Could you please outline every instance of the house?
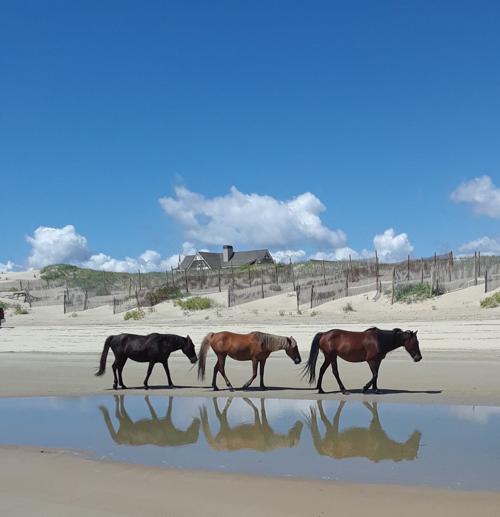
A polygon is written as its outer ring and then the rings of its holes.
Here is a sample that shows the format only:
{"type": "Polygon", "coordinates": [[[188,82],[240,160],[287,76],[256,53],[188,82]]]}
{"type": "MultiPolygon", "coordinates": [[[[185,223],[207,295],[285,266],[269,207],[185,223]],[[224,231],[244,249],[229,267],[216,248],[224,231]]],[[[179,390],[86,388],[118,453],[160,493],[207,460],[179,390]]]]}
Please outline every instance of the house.
{"type": "Polygon", "coordinates": [[[182,271],[197,270],[215,270],[233,267],[237,267],[265,263],[270,264],[275,263],[268,249],[260,250],[243,251],[239,252],[233,250],[233,246],[224,244],[222,253],[216,253],[200,251],[193,255],[187,255],[182,261],[178,269],[182,271]]]}

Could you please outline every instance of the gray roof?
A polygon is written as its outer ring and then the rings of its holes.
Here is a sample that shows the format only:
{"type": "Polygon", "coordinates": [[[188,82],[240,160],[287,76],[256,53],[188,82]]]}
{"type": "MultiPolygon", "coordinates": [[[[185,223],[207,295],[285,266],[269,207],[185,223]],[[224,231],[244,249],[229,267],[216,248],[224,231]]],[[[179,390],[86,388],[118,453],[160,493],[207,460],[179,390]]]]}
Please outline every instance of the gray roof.
{"type": "MultiPolygon", "coordinates": [[[[266,259],[273,260],[271,255],[267,249],[257,250],[234,252],[229,262],[223,262],[223,253],[214,253],[201,251],[197,253],[199,254],[210,268],[214,270],[221,268],[234,266],[235,267],[259,263],[266,259]]],[[[196,255],[188,255],[182,260],[180,267],[181,270],[189,269],[195,260],[196,255]]]]}

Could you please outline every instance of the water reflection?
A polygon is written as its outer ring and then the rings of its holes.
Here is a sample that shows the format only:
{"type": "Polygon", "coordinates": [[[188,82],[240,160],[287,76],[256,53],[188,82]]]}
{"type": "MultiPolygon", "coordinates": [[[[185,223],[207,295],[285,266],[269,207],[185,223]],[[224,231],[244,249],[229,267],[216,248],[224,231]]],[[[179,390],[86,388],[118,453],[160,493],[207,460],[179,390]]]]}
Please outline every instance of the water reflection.
{"type": "Polygon", "coordinates": [[[360,457],[364,457],[374,462],[385,460],[391,460],[396,462],[404,460],[416,460],[420,445],[421,433],[416,429],[405,442],[400,442],[390,438],[382,426],[378,413],[377,403],[369,404],[364,401],[363,405],[371,412],[371,421],[368,427],[350,427],[344,430],[340,430],[340,419],[346,401],[341,401],[330,423],[324,410],[322,401],[317,401],[317,408],[311,407],[307,419],[307,423],[310,429],[313,443],[316,450],[320,455],[341,459],[360,457]],[[318,423],[318,414],[326,430],[322,438],[318,423]]]}
{"type": "Polygon", "coordinates": [[[250,399],[244,398],[244,402],[249,405],[253,412],[253,423],[241,423],[231,427],[228,418],[228,411],[232,403],[232,398],[227,399],[224,409],[220,411],[217,398],[213,398],[212,403],[219,426],[219,431],[214,436],[209,422],[207,406],[203,406],[200,411],[202,427],[207,443],[213,448],[220,451],[234,451],[244,449],[251,449],[263,452],[281,448],[292,448],[298,445],[303,427],[303,423],[299,419],[290,427],[287,433],[283,434],[276,432],[269,423],[267,416],[264,399],[260,399],[260,411],[250,399]]]}
{"type": "Polygon", "coordinates": [[[114,395],[115,407],[115,416],[118,421],[118,431],[114,426],[108,410],[105,406],[100,404],[99,408],[109,433],[114,442],[121,445],[151,445],[172,447],[197,443],[199,434],[200,421],[197,417],[193,418],[191,423],[186,430],[178,429],[172,421],[173,397],[169,397],[164,418],[159,418],[147,395],[144,399],[152,418],[133,421],[130,417],[125,407],[125,395],[114,395]]]}

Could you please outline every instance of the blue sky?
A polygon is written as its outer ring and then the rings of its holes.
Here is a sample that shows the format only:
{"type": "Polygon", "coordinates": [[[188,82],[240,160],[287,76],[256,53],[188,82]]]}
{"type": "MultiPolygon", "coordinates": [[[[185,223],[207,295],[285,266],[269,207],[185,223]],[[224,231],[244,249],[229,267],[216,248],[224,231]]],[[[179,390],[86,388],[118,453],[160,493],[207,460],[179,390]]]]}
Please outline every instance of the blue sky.
{"type": "MultiPolygon", "coordinates": [[[[276,222],[279,237],[234,239],[239,246],[265,245],[273,250],[304,250],[307,255],[321,252],[329,256],[345,245],[360,253],[374,248],[374,237],[394,228],[394,237],[406,233],[406,250],[417,256],[463,247],[468,242],[488,237],[489,251],[500,251],[500,39],[498,2],[270,2],[99,2],[1,2],[0,7],[0,190],[1,239],[0,264],[37,265],[34,258],[70,235],[69,251],[62,245],[62,257],[79,262],[97,253],[118,259],[140,256],[145,250],[154,250],[164,259],[179,252],[186,241],[194,248],[218,249],[223,239],[248,231],[251,210],[228,217],[229,234],[212,219],[218,203],[233,207],[232,185],[243,195],[258,194],[284,203],[309,192],[325,206],[323,211],[312,210],[322,229],[345,232],[345,242],[336,242],[301,227],[301,221],[282,230],[276,222]],[[211,206],[194,213],[200,232],[174,212],[167,213],[159,198],[176,198],[178,186],[203,197],[194,202],[211,206]],[[72,224],[75,231],[54,232],[42,243],[34,232],[41,226],[58,230],[72,224]],[[491,184],[466,183],[461,197],[449,198],[462,183],[488,175],[491,184]],[[196,239],[210,223],[213,243],[196,239]]],[[[274,225],[271,202],[263,221],[257,213],[253,233],[258,237],[274,225]]],[[[194,208],[181,203],[184,213],[194,208]]]]}

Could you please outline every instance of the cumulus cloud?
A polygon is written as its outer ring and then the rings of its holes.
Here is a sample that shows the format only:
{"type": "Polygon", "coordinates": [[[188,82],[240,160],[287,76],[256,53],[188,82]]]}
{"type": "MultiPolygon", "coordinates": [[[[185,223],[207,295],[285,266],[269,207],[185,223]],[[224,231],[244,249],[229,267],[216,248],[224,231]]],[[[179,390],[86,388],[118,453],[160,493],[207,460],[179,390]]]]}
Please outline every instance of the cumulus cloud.
{"type": "Polygon", "coordinates": [[[459,247],[459,251],[466,254],[471,253],[478,251],[485,255],[495,255],[500,254],[500,239],[495,239],[485,236],[465,243],[459,247]]]}
{"type": "Polygon", "coordinates": [[[451,199],[455,202],[460,203],[468,203],[472,205],[473,209],[477,214],[484,215],[494,218],[500,218],[500,189],[495,186],[490,176],[481,176],[465,182],[460,185],[451,195],[451,199]]]}
{"type": "Polygon", "coordinates": [[[221,245],[229,243],[237,245],[250,245],[258,247],[274,247],[300,244],[305,242],[330,246],[336,248],[344,246],[346,241],[345,233],[341,230],[333,230],[324,225],[320,217],[325,208],[319,199],[311,193],[307,192],[289,200],[283,201],[266,195],[252,194],[245,194],[232,187],[227,195],[210,198],[191,191],[184,187],[176,187],[174,197],[164,197],[159,200],[164,211],[182,225],[188,238],[197,242],[209,245],[221,245]]]}
{"type": "Polygon", "coordinates": [[[376,234],[373,240],[375,249],[376,249],[380,260],[384,262],[397,262],[404,259],[413,251],[414,247],[412,246],[406,233],[396,234],[393,228],[386,229],[383,234],[376,234]]]}
{"type": "Polygon", "coordinates": [[[120,272],[143,272],[162,271],[168,269],[172,266],[176,267],[185,254],[194,253],[193,245],[188,242],[183,243],[183,253],[164,258],[156,251],[148,249],[137,258],[127,257],[119,260],[104,253],[93,253],[89,250],[87,239],[78,233],[73,225],[68,225],[61,228],[46,227],[41,226],[34,231],[33,236],[28,236],[27,240],[32,248],[28,260],[29,267],[40,268],[51,264],[64,263],[100,270],[120,272]]]}
{"type": "Polygon", "coordinates": [[[304,260],[306,256],[306,252],[301,249],[297,250],[279,250],[271,252],[272,257],[276,262],[283,263],[289,263],[290,259],[295,263],[304,260]]]}
{"type": "Polygon", "coordinates": [[[353,260],[361,258],[361,255],[356,251],[349,247],[343,247],[332,251],[326,252],[321,251],[317,252],[310,256],[311,259],[318,260],[327,260],[331,261],[336,260],[348,260],[350,255],[353,260]]]}
{"type": "Polygon", "coordinates": [[[69,263],[81,262],[89,258],[90,254],[87,244],[86,238],[77,233],[73,225],[68,225],[61,228],[56,228],[41,226],[35,230],[33,236],[27,236],[27,241],[32,247],[28,262],[29,266],[35,268],[43,267],[50,264],[60,263],[64,262],[69,263]]]}
{"type": "Polygon", "coordinates": [[[0,273],[13,272],[17,271],[21,271],[23,268],[19,265],[9,260],[5,263],[0,262],[0,273]]]}

